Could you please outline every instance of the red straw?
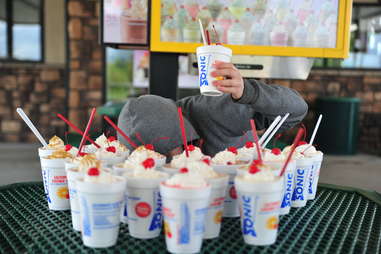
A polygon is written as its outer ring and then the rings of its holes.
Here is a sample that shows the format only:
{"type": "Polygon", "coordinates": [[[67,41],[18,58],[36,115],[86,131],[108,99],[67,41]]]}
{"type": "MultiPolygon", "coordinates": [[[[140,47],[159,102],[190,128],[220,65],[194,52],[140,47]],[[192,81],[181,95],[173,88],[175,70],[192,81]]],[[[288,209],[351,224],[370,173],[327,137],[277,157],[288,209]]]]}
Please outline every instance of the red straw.
{"type": "Polygon", "coordinates": [[[181,132],[184,146],[187,158],[188,156],[189,158],[189,154],[186,138],[186,134],[185,129],[183,116],[181,107],[178,107],[178,112],[180,124],[181,132]]]}
{"type": "Polygon", "coordinates": [[[117,132],[123,136],[132,147],[136,148],[138,147],[124,132],[118,127],[117,126],[108,116],[104,116],[104,118],[117,132]]]}
{"type": "Polygon", "coordinates": [[[96,108],[93,108],[91,112],[91,114],[85,130],[85,131],[81,140],[77,155],[78,157],[81,153],[81,151],[85,143],[86,138],[88,135],[88,131],[89,133],[90,128],[95,116],[96,112],[96,108]]]}
{"type": "Polygon", "coordinates": [[[219,37],[214,25],[213,23],[212,27],[213,27],[214,34],[215,32],[216,41],[216,45],[221,45],[219,37]]]}
{"type": "Polygon", "coordinates": [[[211,45],[210,36],[209,32],[210,31],[206,30],[207,41],[208,45],[211,45]]]}
{"type": "Polygon", "coordinates": [[[280,173],[280,177],[283,176],[284,173],[287,167],[298,144],[304,132],[303,128],[299,128],[299,129],[295,138],[293,142],[291,150],[283,167],[280,173]]]}
{"type": "Polygon", "coordinates": [[[261,148],[259,144],[256,128],[255,123],[253,119],[251,119],[250,122],[252,130],[253,137],[256,145],[256,149],[258,154],[258,159],[261,163],[262,162],[262,158],[260,150],[261,150],[261,148]]]}
{"type": "MultiPolygon", "coordinates": [[[[77,127],[62,115],[60,114],[56,114],[58,118],[59,117],[61,119],[67,124],[74,130],[78,133],[83,136],[84,133],[77,127]]],[[[90,142],[99,149],[100,147],[99,145],[88,136],[86,136],[86,140],[90,142]]]]}

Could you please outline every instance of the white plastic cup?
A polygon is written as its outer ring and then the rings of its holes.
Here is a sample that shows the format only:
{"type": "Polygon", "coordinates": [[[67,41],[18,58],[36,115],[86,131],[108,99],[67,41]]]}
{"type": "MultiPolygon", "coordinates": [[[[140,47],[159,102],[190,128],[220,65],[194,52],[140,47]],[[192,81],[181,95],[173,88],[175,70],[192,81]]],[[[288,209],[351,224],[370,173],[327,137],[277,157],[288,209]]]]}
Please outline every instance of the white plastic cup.
{"type": "Polygon", "coordinates": [[[169,176],[163,173],[163,177],[157,178],[136,178],[126,174],[127,183],[127,187],[126,191],[127,197],[125,201],[127,209],[129,232],[131,236],[140,239],[151,239],[159,236],[162,225],[162,200],[159,189],[159,186],[161,182],[166,180],[169,176]]]}
{"type": "Polygon", "coordinates": [[[222,174],[226,174],[229,176],[228,185],[226,189],[224,204],[223,217],[238,217],[240,216],[239,211],[237,195],[236,189],[234,183],[234,178],[236,177],[237,173],[237,169],[244,165],[212,165],[213,169],[218,173],[222,174]]]}
{"type": "Polygon", "coordinates": [[[212,178],[206,179],[211,186],[211,193],[209,202],[209,206],[205,222],[205,228],[204,239],[210,239],[218,237],[220,233],[224,206],[224,202],[229,179],[228,175],[224,174],[216,178],[212,178]]]}
{"type": "Polygon", "coordinates": [[[65,170],[65,159],[48,159],[45,157],[41,157],[41,164],[43,176],[43,180],[45,188],[45,192],[48,204],[50,210],[70,210],[69,192],[67,182],[67,178],[65,170]]]}
{"type": "MultiPolygon", "coordinates": [[[[283,189],[282,200],[280,208],[280,215],[284,215],[289,213],[290,212],[291,204],[291,199],[293,194],[294,186],[294,178],[296,166],[296,164],[294,160],[292,160],[288,165],[285,172],[283,176],[283,189]]],[[[281,161],[265,161],[264,163],[269,166],[270,166],[275,176],[279,176],[281,170],[285,162],[281,161]]]]}
{"type": "Polygon", "coordinates": [[[196,253],[200,252],[205,228],[205,218],[207,214],[211,189],[210,184],[202,188],[180,188],[170,187],[161,182],[160,187],[160,191],[163,203],[164,225],[165,235],[167,250],[172,253],[196,253]]]}
{"type": "Polygon", "coordinates": [[[202,95],[211,96],[220,96],[224,94],[216,88],[212,83],[216,78],[211,76],[210,74],[214,69],[212,66],[216,60],[224,62],[231,62],[232,54],[232,49],[219,45],[209,45],[205,46],[201,46],[197,48],[197,55],[199,74],[199,81],[200,91],[202,95]]]}
{"type": "Polygon", "coordinates": [[[241,227],[245,243],[252,245],[269,245],[275,243],[277,237],[279,218],[279,211],[283,189],[283,179],[279,177],[276,181],[270,182],[253,183],[241,180],[241,176],[237,176],[235,182],[239,198],[240,208],[242,212],[241,219],[241,227]]]}
{"type": "Polygon", "coordinates": [[[78,198],[80,206],[82,240],[85,246],[93,248],[103,248],[110,247],[116,244],[119,231],[120,221],[120,211],[126,187],[126,181],[123,177],[113,176],[116,181],[109,184],[84,182],[82,178],[76,181],[78,193],[78,198]]]}
{"type": "Polygon", "coordinates": [[[313,165],[311,169],[309,181],[309,185],[307,198],[308,200],[312,200],[315,198],[317,189],[318,181],[320,174],[321,165],[323,160],[323,153],[318,153],[317,155],[313,157],[313,165]]]}
{"type": "Polygon", "coordinates": [[[303,207],[306,205],[307,201],[308,190],[309,184],[309,179],[311,168],[312,168],[313,160],[312,158],[304,157],[305,158],[296,159],[296,166],[294,178],[294,187],[291,204],[291,207],[303,207]]]}
{"type": "Polygon", "coordinates": [[[79,231],[81,230],[81,226],[80,209],[78,198],[78,192],[76,184],[76,182],[78,179],[83,177],[84,175],[83,173],[78,171],[78,168],[74,167],[73,168],[74,163],[65,163],[65,168],[67,176],[68,185],[70,197],[70,205],[72,221],[72,225],[74,230],[79,231]]]}
{"type": "Polygon", "coordinates": [[[52,154],[55,150],[54,149],[50,149],[41,147],[39,148],[38,149],[38,153],[40,160],[42,177],[43,181],[44,191],[46,197],[47,195],[47,183],[48,181],[44,178],[48,175],[47,174],[42,167],[42,166],[41,162],[43,157],[46,157],[52,154]]]}

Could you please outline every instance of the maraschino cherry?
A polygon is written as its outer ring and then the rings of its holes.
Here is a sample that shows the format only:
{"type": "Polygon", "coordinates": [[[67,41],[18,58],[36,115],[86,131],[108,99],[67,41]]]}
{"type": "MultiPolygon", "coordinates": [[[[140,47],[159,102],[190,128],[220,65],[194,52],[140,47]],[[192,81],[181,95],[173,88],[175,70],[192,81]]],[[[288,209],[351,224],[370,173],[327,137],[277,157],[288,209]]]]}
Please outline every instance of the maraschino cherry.
{"type": "Polygon", "coordinates": [[[154,167],[155,166],[155,162],[153,158],[148,158],[142,162],[142,166],[143,165],[145,169],[150,169],[154,167]]]}
{"type": "Polygon", "coordinates": [[[91,167],[88,171],[88,175],[91,176],[99,176],[100,172],[98,168],[94,167],[92,169],[91,167]]]}

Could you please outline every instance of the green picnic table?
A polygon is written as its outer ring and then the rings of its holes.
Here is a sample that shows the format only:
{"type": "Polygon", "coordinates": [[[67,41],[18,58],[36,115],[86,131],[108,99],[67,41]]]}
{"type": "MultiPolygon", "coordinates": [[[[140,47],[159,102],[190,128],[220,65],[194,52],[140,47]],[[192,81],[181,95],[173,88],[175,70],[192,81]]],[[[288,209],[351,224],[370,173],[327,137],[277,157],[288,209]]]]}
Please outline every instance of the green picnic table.
{"type": "MultiPolygon", "coordinates": [[[[202,247],[202,253],[347,253],[381,253],[381,195],[377,193],[351,188],[320,184],[315,200],[308,202],[304,208],[292,208],[290,214],[281,216],[278,238],[275,244],[268,246],[252,246],[244,244],[240,229],[240,222],[238,218],[224,218],[220,237],[213,240],[205,240],[202,247]]],[[[34,182],[32,183],[19,183],[0,187],[0,253],[167,253],[163,234],[158,238],[150,240],[139,240],[129,236],[127,226],[122,223],[117,245],[106,249],[93,249],[85,247],[82,242],[80,233],[72,229],[70,211],[54,212],[49,210],[44,195],[43,182],[34,182]]]]}

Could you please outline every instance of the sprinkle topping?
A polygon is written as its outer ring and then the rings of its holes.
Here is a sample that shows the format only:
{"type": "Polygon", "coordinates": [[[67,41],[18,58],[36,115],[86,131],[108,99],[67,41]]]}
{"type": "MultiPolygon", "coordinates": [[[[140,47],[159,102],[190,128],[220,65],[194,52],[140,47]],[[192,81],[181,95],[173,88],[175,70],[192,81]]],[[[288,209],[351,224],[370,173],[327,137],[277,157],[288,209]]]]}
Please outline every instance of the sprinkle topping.
{"type": "Polygon", "coordinates": [[[91,176],[99,176],[100,172],[98,168],[94,167],[92,169],[91,167],[88,171],[88,175],[91,176]]]}

